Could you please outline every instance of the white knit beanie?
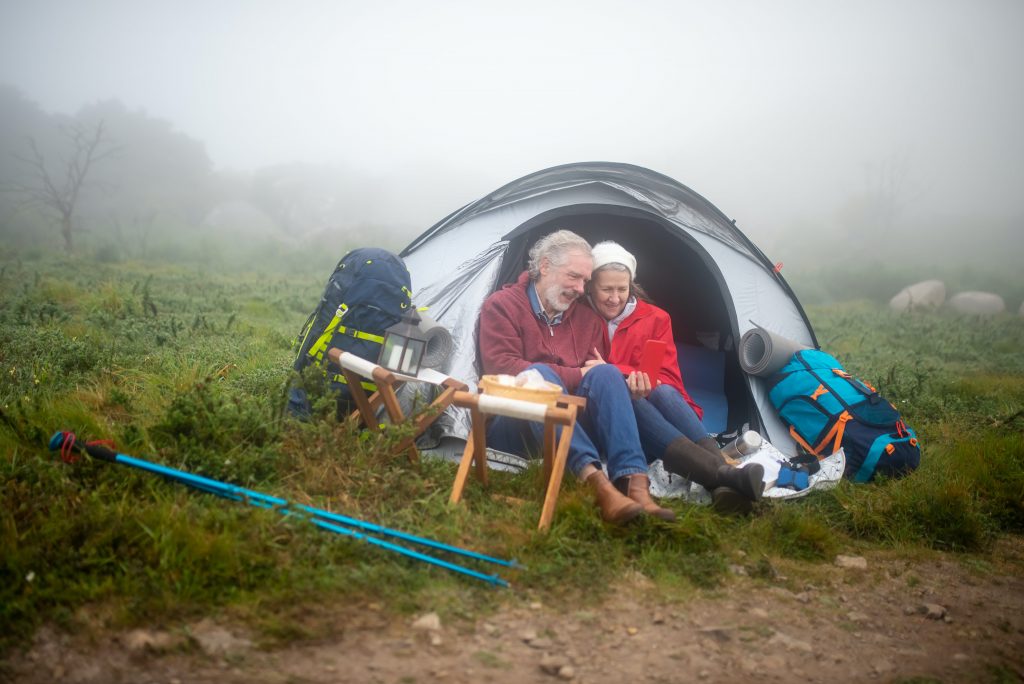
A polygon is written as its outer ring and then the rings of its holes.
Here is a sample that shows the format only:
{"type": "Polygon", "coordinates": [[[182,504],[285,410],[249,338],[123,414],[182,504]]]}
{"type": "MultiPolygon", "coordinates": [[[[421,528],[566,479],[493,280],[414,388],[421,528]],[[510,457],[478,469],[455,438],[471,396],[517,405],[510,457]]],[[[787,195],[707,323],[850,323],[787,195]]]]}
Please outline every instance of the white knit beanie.
{"type": "Polygon", "coordinates": [[[605,241],[597,244],[592,248],[593,264],[594,272],[602,266],[612,263],[617,263],[626,267],[629,271],[632,280],[636,280],[636,260],[634,256],[617,243],[613,241],[605,241]]]}

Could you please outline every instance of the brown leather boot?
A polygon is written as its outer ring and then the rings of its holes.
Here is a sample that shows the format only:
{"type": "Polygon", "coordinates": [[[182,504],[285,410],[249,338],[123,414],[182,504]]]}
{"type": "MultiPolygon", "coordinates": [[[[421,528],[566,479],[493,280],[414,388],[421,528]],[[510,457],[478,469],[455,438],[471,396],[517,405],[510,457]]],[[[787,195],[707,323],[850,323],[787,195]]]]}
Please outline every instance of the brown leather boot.
{"type": "Polygon", "coordinates": [[[586,482],[592,487],[595,493],[596,503],[600,507],[602,519],[612,524],[623,524],[632,520],[644,512],[644,507],[618,491],[602,470],[598,470],[586,478],[586,482]]]}
{"type": "Polygon", "coordinates": [[[637,503],[641,504],[645,513],[659,518],[666,521],[673,521],[677,518],[674,511],[659,506],[651,497],[649,492],[650,484],[648,476],[644,474],[634,474],[620,478],[615,481],[616,488],[637,503]]]}

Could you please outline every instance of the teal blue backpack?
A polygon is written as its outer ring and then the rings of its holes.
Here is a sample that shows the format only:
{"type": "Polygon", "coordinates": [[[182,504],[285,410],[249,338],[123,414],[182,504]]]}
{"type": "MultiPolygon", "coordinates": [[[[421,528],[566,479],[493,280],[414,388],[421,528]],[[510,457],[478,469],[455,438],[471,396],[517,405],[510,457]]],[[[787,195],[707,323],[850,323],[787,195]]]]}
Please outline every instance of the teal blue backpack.
{"type": "Polygon", "coordinates": [[[893,478],[916,469],[920,462],[920,447],[915,433],[903,422],[898,410],[873,387],[851,376],[833,356],[819,350],[808,349],[797,352],[783,368],[768,379],[769,397],[784,422],[790,426],[790,434],[800,446],[820,459],[830,455],[842,447],[846,456],[846,477],[856,482],[868,482],[877,472],[893,478]]]}

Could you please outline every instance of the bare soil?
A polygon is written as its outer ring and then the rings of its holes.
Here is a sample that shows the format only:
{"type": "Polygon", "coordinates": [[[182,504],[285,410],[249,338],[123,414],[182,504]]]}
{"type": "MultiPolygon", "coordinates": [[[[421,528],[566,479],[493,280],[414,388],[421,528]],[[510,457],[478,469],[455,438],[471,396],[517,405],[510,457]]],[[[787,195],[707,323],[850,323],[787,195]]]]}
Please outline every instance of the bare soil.
{"type": "Polygon", "coordinates": [[[310,629],[319,636],[271,646],[237,624],[210,619],[174,628],[112,632],[96,626],[70,634],[42,628],[28,648],[9,655],[0,670],[0,677],[17,683],[62,682],[244,683],[423,682],[732,682],[756,679],[769,682],[1024,681],[1024,540],[1009,537],[984,559],[937,554],[911,559],[892,553],[868,554],[865,568],[820,564],[759,565],[756,578],[740,564],[722,588],[666,603],[646,577],[626,577],[601,605],[581,607],[545,605],[512,590],[500,609],[476,619],[452,618],[443,622],[427,609],[416,616],[393,615],[377,605],[325,608],[337,618],[328,626],[319,621],[310,629]]]}

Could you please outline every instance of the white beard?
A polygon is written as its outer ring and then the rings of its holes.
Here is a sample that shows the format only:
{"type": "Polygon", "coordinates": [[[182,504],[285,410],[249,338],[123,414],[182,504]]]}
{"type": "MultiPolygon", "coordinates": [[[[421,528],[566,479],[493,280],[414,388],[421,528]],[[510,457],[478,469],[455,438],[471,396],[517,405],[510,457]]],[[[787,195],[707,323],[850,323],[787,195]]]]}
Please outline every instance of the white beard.
{"type": "Polygon", "coordinates": [[[544,289],[543,295],[545,303],[547,307],[556,312],[563,313],[569,308],[578,295],[575,291],[569,290],[564,290],[557,284],[553,284],[544,289]],[[571,298],[570,302],[565,302],[560,298],[563,294],[571,298]]]}

